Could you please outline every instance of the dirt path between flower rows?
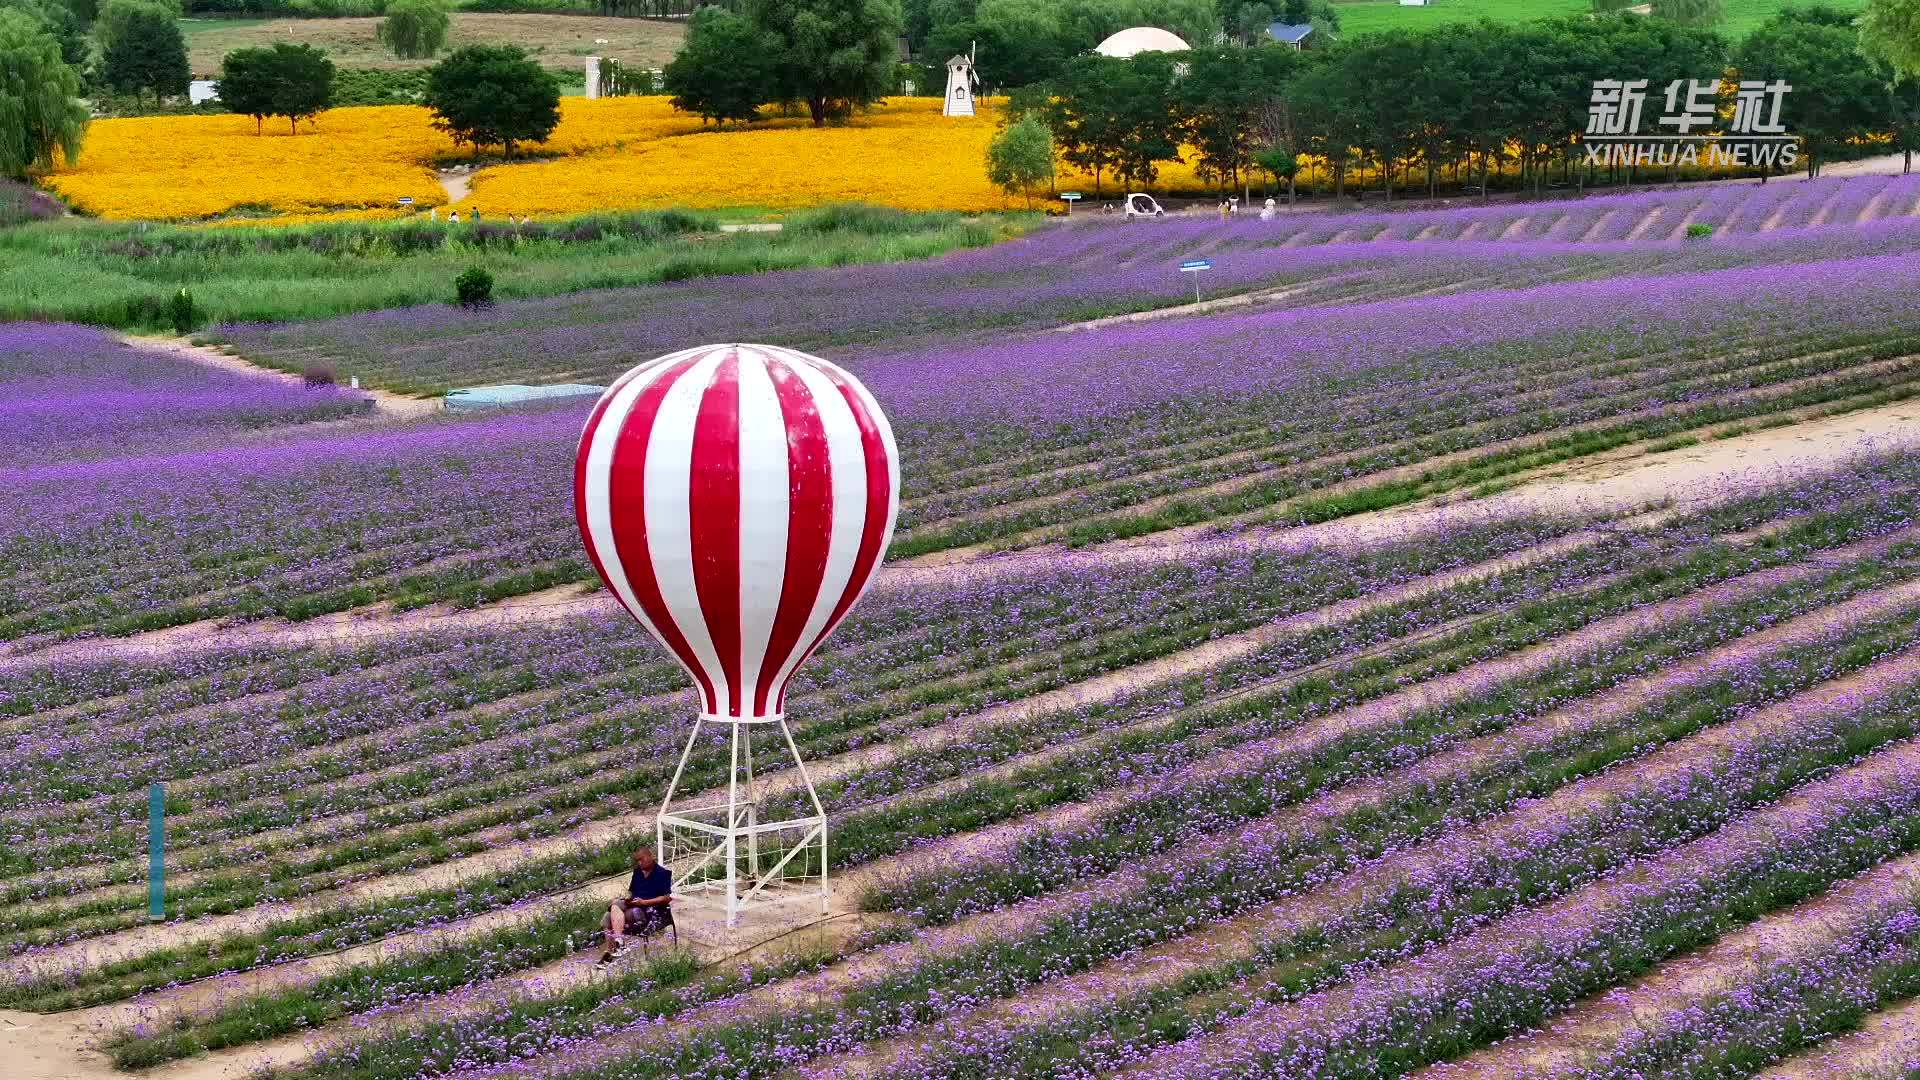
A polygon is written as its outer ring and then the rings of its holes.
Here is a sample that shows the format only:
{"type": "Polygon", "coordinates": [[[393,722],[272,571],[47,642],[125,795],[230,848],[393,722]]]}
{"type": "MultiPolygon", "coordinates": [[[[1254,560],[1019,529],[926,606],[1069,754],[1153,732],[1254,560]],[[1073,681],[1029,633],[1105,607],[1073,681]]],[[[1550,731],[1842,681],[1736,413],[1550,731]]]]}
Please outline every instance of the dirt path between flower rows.
{"type": "MultiPolygon", "coordinates": [[[[958,1039],[965,1030],[1031,1024],[1096,1006],[1119,985],[1138,993],[1249,954],[1281,933],[1366,907],[1400,882],[1419,879],[1437,863],[1477,846],[1494,847],[1502,837],[1536,836],[1581,814],[1612,803],[1626,787],[1652,788],[1647,776],[1697,767],[1707,749],[1734,746],[1734,733],[1763,731],[1798,718],[1806,709],[1857,705],[1861,688],[1886,689],[1858,674],[1757,711],[1731,725],[1713,728],[1665,746],[1639,768],[1615,770],[1582,780],[1487,821],[1464,825],[1450,835],[1401,849],[1359,869],[1306,888],[1286,900],[1230,918],[1015,997],[996,1000],[919,1033],[870,1045],[858,1058],[835,1057],[833,1076],[882,1076],[930,1042],[958,1039]]],[[[1416,785],[1440,783],[1449,772],[1475,769],[1495,755],[1523,755],[1529,746],[1550,746],[1573,730],[1602,728],[1674,690],[1800,647],[1861,612],[1920,602],[1920,588],[1909,585],[1891,594],[1858,598],[1715,648],[1688,661],[1583,698],[1511,730],[1475,739],[1393,772],[1341,788],[1236,831],[1231,844],[1257,844],[1274,830],[1327,820],[1416,785]]],[[[1911,655],[1873,670],[1920,679],[1920,663],[1911,655]]],[[[1205,854],[1182,850],[1180,858],[1205,854]]]]}
{"type": "Polygon", "coordinates": [[[1542,1030],[1512,1039],[1450,1064],[1429,1069],[1423,1080],[1506,1080],[1578,1075],[1583,1067],[1596,1063],[1629,1035],[1651,1036],[1701,1020],[1696,1011],[1707,999],[1739,991],[1742,986],[1784,965],[1817,970],[1823,957],[1872,916],[1913,909],[1920,884],[1920,852],[1889,861],[1810,900],[1758,920],[1697,951],[1671,959],[1645,975],[1574,1007],[1542,1030]]]}
{"type": "MultiPolygon", "coordinates": [[[[1387,998],[1372,991],[1388,986],[1432,986],[1430,980],[1443,978],[1451,960],[1482,970],[1514,942],[1538,939],[1543,927],[1587,925],[1621,902],[1616,898],[1638,886],[1678,878],[1708,851],[1749,852],[1766,850],[1811,819],[1825,818],[1838,806],[1888,798],[1911,786],[1920,767],[1920,744],[1910,740],[1887,747],[1840,772],[1808,784],[1740,819],[1539,907],[1519,910],[1454,942],[1296,1001],[1259,1008],[1176,1050],[1183,1065],[1230,1062],[1240,1048],[1263,1032],[1296,1029],[1326,1018],[1351,1016],[1355,1008],[1379,1009],[1387,998]]],[[[1730,759],[1742,752],[1736,735],[1797,721],[1815,713],[1832,713],[1838,721],[1873,696],[1920,680],[1920,652],[1910,651],[1662,750],[1635,769],[1607,771],[1527,807],[1524,816],[1545,826],[1576,812],[1567,802],[1615,798],[1626,785],[1683,788],[1678,778],[1697,767],[1703,748],[1730,759]]],[[[1421,1074],[1422,1080],[1445,1080],[1475,1074],[1457,1065],[1438,1065],[1421,1074]]],[[[1152,1076],[1159,1061],[1151,1057],[1122,1075],[1152,1076]]],[[[1524,846],[1529,834],[1523,830],[1512,837],[1524,846]]],[[[1610,990],[1588,1002],[1604,1002],[1614,995],[1610,990]]],[[[1495,1071],[1504,1080],[1517,1074],[1495,1071]]]]}
{"type": "MultiPolygon", "coordinates": [[[[192,362],[232,372],[270,378],[296,386],[305,386],[302,376],[257,364],[213,346],[197,344],[180,337],[120,334],[122,341],[141,349],[167,353],[192,362]]],[[[356,391],[373,400],[375,416],[382,419],[408,419],[440,412],[442,408],[442,399],[413,397],[376,389],[362,388],[356,391]]]]}
{"type": "Polygon", "coordinates": [[[1342,275],[1320,281],[1256,290],[1232,295],[1088,320],[1054,327],[1057,333],[1099,329],[1112,326],[1199,314],[1282,301],[1329,288],[1332,283],[1342,281],[1353,275],[1342,275]]]}
{"type": "MultiPolygon", "coordinates": [[[[988,727],[1018,722],[1034,714],[1111,701],[1151,683],[1177,679],[1253,652],[1278,638],[1353,618],[1377,607],[1392,605],[1568,553],[1599,541],[1599,533],[1578,533],[1466,568],[1421,578],[1381,592],[1310,611],[1030,697],[982,709],[949,725],[811,762],[808,768],[817,784],[918,751],[962,738],[988,727]]],[[[449,887],[471,879],[489,876],[529,861],[610,843],[652,825],[652,810],[598,820],[562,834],[517,843],[410,872],[389,875],[296,900],[182,922],[137,927],[40,950],[0,962],[0,976],[34,970],[92,967],[163,948],[209,940],[225,933],[258,930],[274,922],[352,902],[361,902],[423,890],[449,887]]],[[[766,778],[769,796],[798,788],[798,771],[782,771],[766,778]]]]}
{"type": "MultiPolygon", "coordinates": [[[[1920,446],[1920,402],[1906,401],[1713,441],[1677,450],[1599,461],[1572,460],[1505,492],[1479,499],[1452,496],[1302,527],[1254,530],[1222,536],[1217,525],[1202,524],[1077,551],[1053,545],[1006,554],[940,552],[888,564],[875,584],[876,591],[907,591],[1022,575],[1147,565],[1259,551],[1299,552],[1318,546],[1365,549],[1459,527],[1529,515],[1607,516],[1663,506],[1704,507],[1739,497],[1757,487],[1788,482],[1841,466],[1866,454],[1920,446]]],[[[293,623],[276,620],[242,623],[214,620],[111,639],[88,639],[17,652],[0,643],[0,664],[39,664],[97,659],[142,659],[243,644],[295,647],[363,642],[403,633],[501,628],[618,611],[612,597],[587,585],[562,585],[466,610],[437,605],[399,613],[382,604],[293,623]]]]}
{"type": "MultiPolygon", "coordinates": [[[[1387,732],[1412,711],[1442,704],[1560,659],[1578,647],[1572,638],[1596,645],[1732,598],[1722,585],[1604,622],[1517,655],[1417,685],[1384,699],[1325,716],[1266,743],[1237,747],[1159,780],[1161,786],[1257,766],[1272,752],[1365,727],[1387,732]],[[1503,669],[1499,678],[1490,678],[1490,666],[1503,669]]],[[[924,933],[910,941],[861,954],[814,975],[767,987],[712,1013],[721,1020],[735,1020],[746,1010],[817,1004],[924,957],[998,937],[1047,918],[1084,910],[1089,899],[1116,884],[1138,883],[1138,870],[1129,869],[1030,900],[967,917],[924,933]]],[[[1160,857],[1160,870],[1232,850],[1261,849],[1278,833],[1307,827],[1311,822],[1351,812],[1393,788],[1396,782],[1422,784],[1430,773],[1474,765],[1492,747],[1512,752],[1520,731],[1490,736],[1383,777],[1360,781],[1262,819],[1238,825],[1160,857]]],[[[1740,657],[1760,642],[1781,649],[1864,612],[1920,604],[1920,583],[1911,583],[1816,612],[1722,647],[1686,666],[1696,678],[1707,667],[1741,666],[1740,657]]],[[[1874,667],[1875,680],[1841,680],[1740,721],[1740,730],[1792,720],[1806,709],[1858,704],[1863,687],[1889,687],[1898,678],[1920,679],[1920,654],[1908,654],[1898,663],[1874,667]]],[[[1621,709],[1651,693],[1649,687],[1683,680],[1687,675],[1659,674],[1631,681],[1526,725],[1525,730],[1548,742],[1571,727],[1598,722],[1600,716],[1585,706],[1617,694],[1621,709]]],[[[1616,770],[1582,784],[1578,798],[1564,793],[1531,803],[1510,815],[1529,823],[1545,820],[1544,803],[1563,816],[1567,800],[1605,802],[1613,789],[1634,779],[1633,770],[1616,770]]],[[[638,1050],[663,1033],[640,1030],[609,1038],[558,1065],[574,1070],[600,1054],[613,1056],[638,1050]]],[[[1698,750],[1730,739],[1720,728],[1661,752],[1673,770],[1697,766],[1698,750]]],[[[939,843],[926,865],[996,858],[962,842],[958,849],[939,843]]],[[[701,1013],[676,1020],[675,1030],[697,1028],[701,1013]]],[[[1035,993],[1045,1001],[1061,1001],[1050,986],[1035,993]]],[[[1022,1016],[1048,1007],[1028,998],[1022,1016]]],[[[1097,997],[1111,994],[1113,981],[1091,990],[1097,997]]],[[[850,1061],[839,1056],[832,1063],[836,1076],[850,1061]]],[[[1204,941],[1196,955],[1214,952],[1204,941]]]]}

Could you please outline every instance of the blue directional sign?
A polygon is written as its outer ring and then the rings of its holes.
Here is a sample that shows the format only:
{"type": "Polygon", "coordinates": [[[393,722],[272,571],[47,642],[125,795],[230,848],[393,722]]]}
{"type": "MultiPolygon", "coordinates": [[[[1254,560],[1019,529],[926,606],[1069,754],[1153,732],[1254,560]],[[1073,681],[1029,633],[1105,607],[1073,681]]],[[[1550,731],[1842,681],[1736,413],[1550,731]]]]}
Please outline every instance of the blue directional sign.
{"type": "Polygon", "coordinates": [[[1212,263],[1205,259],[1196,259],[1182,262],[1179,268],[1181,272],[1194,272],[1212,269],[1212,263]]]}

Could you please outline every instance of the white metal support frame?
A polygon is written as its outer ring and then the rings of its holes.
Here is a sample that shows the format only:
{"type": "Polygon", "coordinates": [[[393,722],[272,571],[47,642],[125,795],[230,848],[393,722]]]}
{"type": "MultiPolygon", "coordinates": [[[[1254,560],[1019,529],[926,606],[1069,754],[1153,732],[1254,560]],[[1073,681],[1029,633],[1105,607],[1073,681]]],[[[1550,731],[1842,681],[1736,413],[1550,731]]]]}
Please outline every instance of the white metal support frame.
{"type": "Polygon", "coordinates": [[[724,893],[727,928],[737,927],[740,916],[754,904],[818,887],[822,915],[829,913],[828,870],[828,826],[824,809],[783,714],[755,719],[701,714],[696,720],[656,818],[656,848],[660,862],[673,872],[675,893],[710,892],[724,893]],[[803,783],[813,814],[761,821],[764,790],[754,774],[752,725],[776,723],[803,783]],[[710,723],[728,725],[730,766],[725,802],[676,807],[674,801],[682,776],[703,728],[710,723]]]}

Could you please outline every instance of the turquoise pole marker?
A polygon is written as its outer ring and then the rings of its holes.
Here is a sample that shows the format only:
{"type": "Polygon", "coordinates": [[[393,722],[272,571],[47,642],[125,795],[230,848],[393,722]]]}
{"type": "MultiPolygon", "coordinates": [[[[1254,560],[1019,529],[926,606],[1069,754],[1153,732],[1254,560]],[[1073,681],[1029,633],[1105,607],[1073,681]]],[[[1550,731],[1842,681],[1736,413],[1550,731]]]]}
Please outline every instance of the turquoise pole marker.
{"type": "Polygon", "coordinates": [[[165,916],[164,899],[164,786],[156,781],[150,785],[149,816],[149,907],[150,917],[155,920],[163,920],[165,916]]]}

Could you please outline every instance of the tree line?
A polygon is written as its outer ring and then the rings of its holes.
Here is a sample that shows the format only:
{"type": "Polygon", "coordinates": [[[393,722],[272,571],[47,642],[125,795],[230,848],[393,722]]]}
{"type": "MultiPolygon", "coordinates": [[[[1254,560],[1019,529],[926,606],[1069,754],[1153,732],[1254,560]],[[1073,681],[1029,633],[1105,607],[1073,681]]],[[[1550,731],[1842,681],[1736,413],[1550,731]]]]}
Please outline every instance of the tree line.
{"type": "MultiPolygon", "coordinates": [[[[188,91],[188,69],[175,9],[158,0],[113,0],[97,11],[86,6],[92,0],[0,0],[0,176],[19,178],[53,169],[57,156],[71,161],[80,154],[91,113],[82,97],[104,91],[177,98],[188,91]]],[[[433,124],[460,145],[499,147],[510,157],[520,143],[544,141],[558,123],[559,82],[518,46],[481,44],[456,50],[427,71],[422,99],[434,114],[433,124]]],[[[257,134],[268,118],[285,118],[290,130],[333,105],[338,71],[324,51],[305,44],[284,44],[236,50],[225,56],[214,88],[222,108],[255,118],[257,134]]],[[[450,24],[444,0],[391,0],[376,35],[400,57],[429,58],[442,50],[450,24]]]]}
{"type": "MultiPolygon", "coordinates": [[[[1624,13],[1565,18],[1518,25],[1483,23],[1367,35],[1316,50],[1216,45],[1176,54],[1144,54],[1124,60],[1086,54],[1069,59],[1055,78],[1013,96],[1013,113],[1043,120],[1062,159],[1086,172],[1141,187],[1154,183],[1161,165],[1190,155],[1202,176],[1232,190],[1271,174],[1292,185],[1302,155],[1325,161],[1336,196],[1345,195],[1350,174],[1363,165],[1380,176],[1389,199],[1396,189],[1435,192],[1444,174],[1485,192],[1496,172],[1514,166],[1520,183],[1538,190],[1550,182],[1584,185],[1596,171],[1581,143],[1590,122],[1594,86],[1601,80],[1646,80],[1645,132],[1653,133],[1669,84],[1711,80],[1715,115],[1725,115],[1741,80],[1783,81],[1791,86],[1781,113],[1810,176],[1835,156],[1877,148],[1912,152],[1920,135],[1920,72],[1855,24],[1854,14],[1814,6],[1785,9],[1738,43],[1706,27],[1624,13]]],[[[1631,184],[1637,164],[1622,168],[1631,184]]]]}

